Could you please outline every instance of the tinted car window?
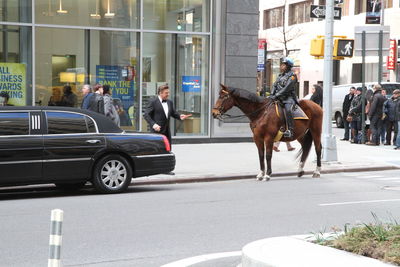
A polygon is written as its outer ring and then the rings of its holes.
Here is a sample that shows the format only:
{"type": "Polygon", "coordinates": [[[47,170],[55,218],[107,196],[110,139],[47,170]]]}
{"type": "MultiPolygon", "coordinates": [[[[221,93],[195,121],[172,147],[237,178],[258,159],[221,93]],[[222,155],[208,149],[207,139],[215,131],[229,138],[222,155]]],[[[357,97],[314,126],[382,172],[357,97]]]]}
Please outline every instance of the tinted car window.
{"type": "Polygon", "coordinates": [[[89,133],[95,133],[96,131],[96,129],[94,121],[90,118],[86,116],[85,117],[87,125],[87,129],[89,133]]]}
{"type": "Polygon", "coordinates": [[[27,112],[0,112],[0,135],[28,135],[29,133],[29,113],[27,112]]]}
{"type": "Polygon", "coordinates": [[[394,90],[396,89],[400,89],[400,84],[382,84],[383,89],[385,89],[388,97],[392,95],[394,90]]]}
{"type": "Polygon", "coordinates": [[[47,116],[48,134],[65,134],[84,133],[88,132],[86,123],[85,116],[81,114],[62,112],[46,112],[47,116]]]}

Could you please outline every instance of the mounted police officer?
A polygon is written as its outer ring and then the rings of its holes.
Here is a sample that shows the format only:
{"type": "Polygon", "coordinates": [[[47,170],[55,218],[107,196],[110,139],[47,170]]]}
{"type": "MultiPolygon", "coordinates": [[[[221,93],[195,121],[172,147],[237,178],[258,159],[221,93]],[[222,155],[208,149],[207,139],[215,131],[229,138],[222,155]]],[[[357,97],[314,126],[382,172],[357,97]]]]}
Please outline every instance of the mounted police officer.
{"type": "Polygon", "coordinates": [[[284,106],[286,115],[287,129],[284,133],[284,137],[289,138],[293,138],[293,134],[294,122],[292,112],[294,106],[297,102],[297,97],[295,91],[295,86],[297,82],[297,77],[295,73],[290,69],[293,67],[294,63],[292,59],[286,57],[282,57],[280,61],[280,70],[281,72],[278,77],[273,86],[270,98],[273,100],[279,100],[284,106]]]}

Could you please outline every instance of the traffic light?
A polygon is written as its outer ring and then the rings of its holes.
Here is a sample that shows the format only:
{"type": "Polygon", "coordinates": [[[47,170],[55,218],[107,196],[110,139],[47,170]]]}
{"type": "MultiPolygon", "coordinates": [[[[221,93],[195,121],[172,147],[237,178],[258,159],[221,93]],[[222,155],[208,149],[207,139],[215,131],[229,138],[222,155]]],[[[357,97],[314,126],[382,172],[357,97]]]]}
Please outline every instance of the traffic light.
{"type": "Polygon", "coordinates": [[[324,39],[322,38],[318,38],[316,39],[312,39],[311,42],[310,55],[317,57],[323,57],[324,55],[324,39]]]}
{"type": "Polygon", "coordinates": [[[352,39],[335,39],[334,43],[334,47],[333,56],[336,57],[353,57],[354,45],[354,40],[352,39]]]}

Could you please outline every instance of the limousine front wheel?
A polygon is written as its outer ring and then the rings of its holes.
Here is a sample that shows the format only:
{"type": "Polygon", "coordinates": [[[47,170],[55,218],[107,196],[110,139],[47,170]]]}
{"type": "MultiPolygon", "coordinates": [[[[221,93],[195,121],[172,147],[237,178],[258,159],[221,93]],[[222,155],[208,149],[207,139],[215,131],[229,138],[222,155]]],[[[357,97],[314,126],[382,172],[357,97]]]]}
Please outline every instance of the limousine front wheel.
{"type": "Polygon", "coordinates": [[[104,157],[99,160],[96,164],[94,169],[93,178],[93,184],[96,189],[97,190],[102,193],[118,193],[124,191],[129,185],[131,181],[132,175],[132,169],[128,161],[123,157],[119,155],[112,154],[104,157]]]}

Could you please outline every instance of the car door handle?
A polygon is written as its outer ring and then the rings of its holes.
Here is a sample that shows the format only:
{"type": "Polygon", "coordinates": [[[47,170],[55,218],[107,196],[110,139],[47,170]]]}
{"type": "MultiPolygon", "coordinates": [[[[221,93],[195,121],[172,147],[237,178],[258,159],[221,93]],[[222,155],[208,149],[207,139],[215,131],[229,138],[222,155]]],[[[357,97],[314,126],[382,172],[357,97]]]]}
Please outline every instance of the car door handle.
{"type": "Polygon", "coordinates": [[[94,139],[92,140],[86,140],[86,143],[91,144],[97,144],[101,142],[102,141],[94,139]]]}

